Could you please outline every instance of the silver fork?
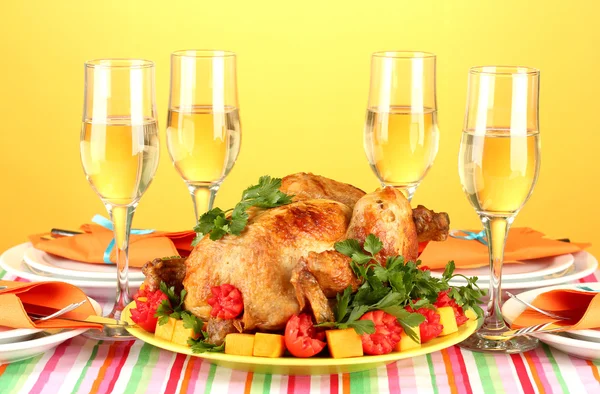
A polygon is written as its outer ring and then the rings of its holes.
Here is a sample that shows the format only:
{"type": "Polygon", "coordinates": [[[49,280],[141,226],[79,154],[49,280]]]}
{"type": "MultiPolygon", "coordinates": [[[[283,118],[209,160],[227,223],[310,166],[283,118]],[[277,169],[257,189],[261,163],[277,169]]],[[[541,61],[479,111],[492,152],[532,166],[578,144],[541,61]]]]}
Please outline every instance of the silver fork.
{"type": "Polygon", "coordinates": [[[525,327],[516,330],[512,330],[504,331],[498,335],[504,339],[508,339],[517,336],[526,335],[535,333],[540,332],[549,332],[562,331],[567,330],[571,328],[571,326],[562,326],[551,328],[546,328],[554,323],[550,323],[546,323],[525,327]]]}
{"type": "Polygon", "coordinates": [[[561,320],[569,320],[569,318],[555,314],[551,312],[538,308],[531,304],[527,302],[522,300],[516,296],[509,292],[506,292],[507,295],[512,298],[524,305],[536,311],[554,319],[561,320]]]}
{"type": "Polygon", "coordinates": [[[87,298],[77,303],[74,303],[70,304],[54,313],[50,315],[41,317],[31,317],[32,322],[33,321],[44,321],[52,319],[62,315],[71,311],[77,308],[87,302],[87,298]]]}

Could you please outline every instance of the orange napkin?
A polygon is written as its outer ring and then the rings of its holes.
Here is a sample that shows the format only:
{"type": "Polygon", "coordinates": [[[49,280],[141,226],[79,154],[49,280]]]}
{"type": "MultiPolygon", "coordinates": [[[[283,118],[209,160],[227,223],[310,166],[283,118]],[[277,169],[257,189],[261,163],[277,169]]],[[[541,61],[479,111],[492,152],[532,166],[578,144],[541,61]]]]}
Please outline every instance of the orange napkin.
{"type": "MultiPolygon", "coordinates": [[[[86,224],[80,227],[83,234],[72,236],[59,237],[53,240],[45,240],[40,238],[47,234],[39,234],[28,236],[34,247],[49,253],[77,261],[93,263],[105,264],[103,260],[104,253],[113,238],[113,232],[97,224],[86,224]]],[[[145,235],[131,235],[129,243],[129,261],[131,267],[142,267],[146,262],[157,258],[178,255],[187,256],[191,250],[191,243],[196,235],[194,231],[168,232],[156,231],[145,235]]],[[[110,254],[110,261],[115,263],[115,247],[110,254]]]]}
{"type": "Polygon", "coordinates": [[[553,322],[558,326],[570,326],[568,330],[575,330],[595,328],[600,328],[600,293],[574,290],[554,290],[539,295],[530,303],[539,308],[553,312],[558,315],[571,318],[570,320],[560,321],[550,318],[532,309],[527,309],[513,321],[511,328],[515,329],[528,326],[546,323],[553,322]]]}
{"type": "MultiPolygon", "coordinates": [[[[34,313],[42,313],[39,308],[44,307],[58,310],[70,304],[87,299],[86,295],[78,287],[62,282],[42,282],[28,283],[0,280],[0,286],[7,286],[7,288],[0,291],[0,325],[15,328],[38,328],[42,329],[61,328],[91,328],[102,329],[101,324],[69,321],[58,318],[40,322],[33,322],[28,316],[27,312],[34,313]]],[[[88,298],[88,301],[71,312],[64,314],[64,318],[83,319],[97,315],[88,298]]]]}
{"type": "MultiPolygon", "coordinates": [[[[457,268],[471,268],[489,265],[488,247],[477,240],[467,240],[459,239],[449,236],[444,242],[429,242],[419,257],[423,264],[432,269],[443,269],[449,261],[454,260],[457,268]]],[[[505,249],[504,259],[506,263],[553,256],[577,252],[591,245],[589,244],[580,244],[557,241],[552,239],[544,238],[544,234],[529,228],[516,228],[510,229],[505,249]]]]}

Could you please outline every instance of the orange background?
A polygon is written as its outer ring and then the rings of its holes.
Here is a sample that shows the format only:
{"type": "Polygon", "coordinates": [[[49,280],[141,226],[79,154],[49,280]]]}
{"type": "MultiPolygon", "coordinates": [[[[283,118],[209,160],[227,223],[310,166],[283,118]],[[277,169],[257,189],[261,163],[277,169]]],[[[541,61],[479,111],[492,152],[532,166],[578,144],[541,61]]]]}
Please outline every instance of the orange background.
{"type": "Polygon", "coordinates": [[[434,166],[418,190],[412,203],[450,212],[453,228],[479,228],[478,218],[462,192],[457,171],[457,158],[465,106],[468,67],[489,64],[527,65],[541,69],[541,116],[542,156],[541,175],[532,197],[519,215],[514,226],[531,226],[552,236],[594,242],[591,252],[600,253],[597,205],[600,134],[595,123],[600,87],[600,31],[596,24],[600,6],[597,2],[533,1],[347,1],[160,1],[156,0],[100,1],[4,1],[0,6],[0,108],[4,125],[0,134],[1,211],[0,250],[25,241],[27,235],[55,227],[76,228],[97,213],[105,214],[103,205],[87,183],[81,167],[78,148],[83,94],[83,61],[103,57],[138,57],[155,60],[162,149],[159,169],[136,214],[133,227],[179,230],[193,227],[193,207],[186,189],[170,163],[164,138],[167,109],[170,51],[191,48],[227,49],[237,52],[243,147],[237,163],[218,194],[217,205],[226,208],[234,205],[243,189],[264,174],[280,176],[299,171],[310,171],[355,185],[369,192],[379,186],[364,155],[362,137],[368,90],[370,55],[374,51],[398,49],[430,51],[438,55],[438,92],[440,147],[434,166]]]}

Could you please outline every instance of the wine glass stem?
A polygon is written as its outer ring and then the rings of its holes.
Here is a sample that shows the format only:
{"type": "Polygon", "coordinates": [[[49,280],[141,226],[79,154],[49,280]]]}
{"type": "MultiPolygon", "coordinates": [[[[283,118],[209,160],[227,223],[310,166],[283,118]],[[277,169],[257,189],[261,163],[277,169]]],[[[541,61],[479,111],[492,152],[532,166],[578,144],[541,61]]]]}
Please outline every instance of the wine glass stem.
{"type": "Polygon", "coordinates": [[[397,190],[401,191],[409,202],[411,202],[418,185],[412,185],[410,186],[394,186],[397,190]]]}
{"type": "Polygon", "coordinates": [[[188,188],[192,197],[193,202],[196,221],[197,222],[202,214],[212,209],[213,207],[215,197],[218,190],[220,186],[219,184],[214,184],[210,185],[188,185],[188,188]]]}
{"type": "Polygon", "coordinates": [[[129,292],[128,273],[129,263],[128,257],[129,237],[131,229],[132,220],[135,209],[135,205],[129,206],[114,206],[106,204],[107,209],[113,224],[114,237],[115,243],[114,247],[117,266],[117,288],[115,304],[112,311],[109,316],[119,320],[121,313],[125,306],[131,302],[131,298],[129,292]]]}
{"type": "Polygon", "coordinates": [[[506,329],[506,325],[502,316],[501,309],[501,278],[505,243],[510,226],[515,217],[491,216],[482,215],[481,220],[485,229],[487,238],[490,260],[491,279],[490,281],[488,311],[484,323],[485,329],[502,331],[506,329]]]}

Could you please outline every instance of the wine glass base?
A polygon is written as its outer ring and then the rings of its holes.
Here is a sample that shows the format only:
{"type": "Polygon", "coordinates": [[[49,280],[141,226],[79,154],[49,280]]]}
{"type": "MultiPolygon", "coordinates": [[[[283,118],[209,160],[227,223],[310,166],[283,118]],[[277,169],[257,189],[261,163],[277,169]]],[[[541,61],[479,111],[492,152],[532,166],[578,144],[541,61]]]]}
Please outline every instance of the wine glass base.
{"type": "MultiPolygon", "coordinates": [[[[83,333],[82,335],[90,339],[106,341],[122,341],[135,340],[136,338],[127,331],[125,327],[118,325],[105,324],[102,331],[99,330],[91,329],[83,333]]],[[[114,307],[110,314],[105,317],[119,321],[121,320],[122,312],[122,308],[121,303],[117,303],[114,307]]],[[[130,298],[126,297],[122,300],[125,306],[129,301],[130,298]]]]}
{"type": "Polygon", "coordinates": [[[537,338],[528,336],[518,336],[507,339],[498,340],[494,339],[490,339],[483,336],[478,331],[464,341],[457,345],[462,348],[473,351],[480,352],[496,353],[513,354],[526,352],[534,349],[539,345],[539,341],[537,338]]]}

